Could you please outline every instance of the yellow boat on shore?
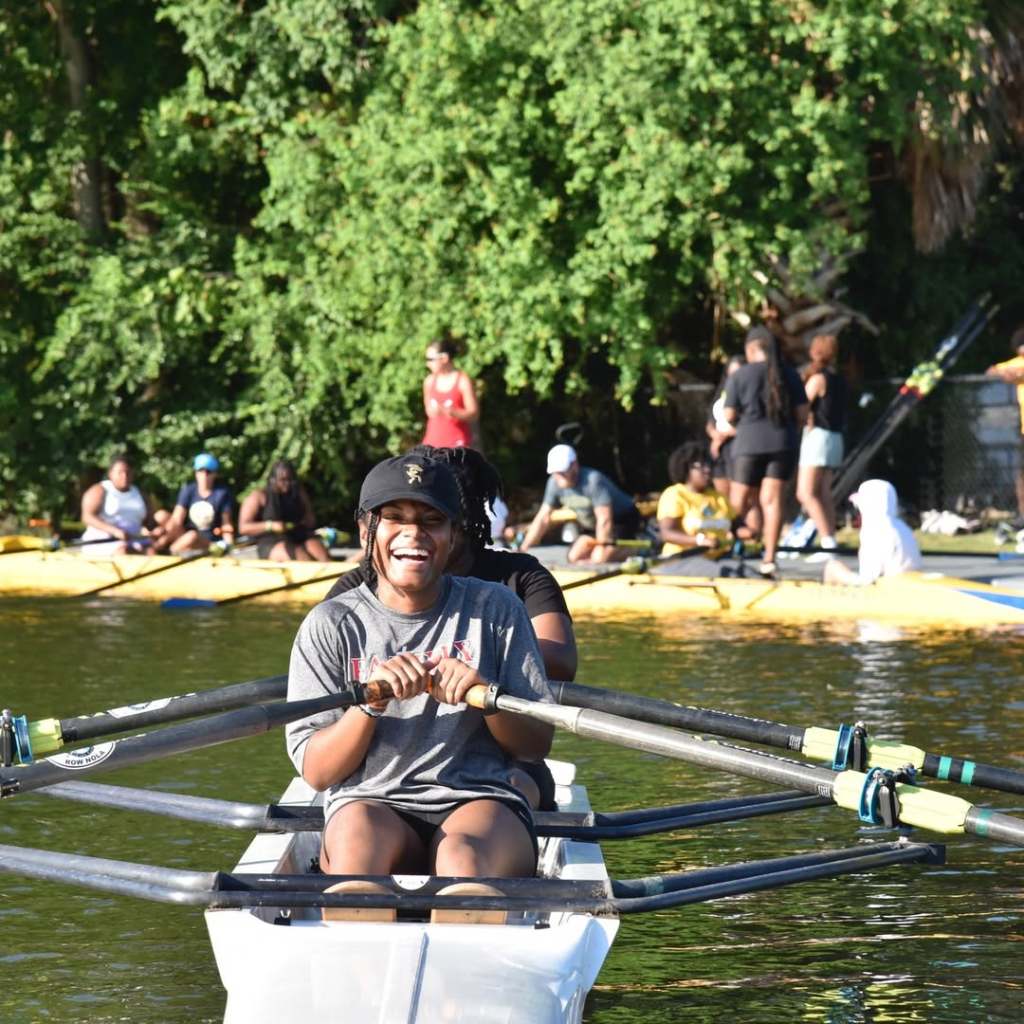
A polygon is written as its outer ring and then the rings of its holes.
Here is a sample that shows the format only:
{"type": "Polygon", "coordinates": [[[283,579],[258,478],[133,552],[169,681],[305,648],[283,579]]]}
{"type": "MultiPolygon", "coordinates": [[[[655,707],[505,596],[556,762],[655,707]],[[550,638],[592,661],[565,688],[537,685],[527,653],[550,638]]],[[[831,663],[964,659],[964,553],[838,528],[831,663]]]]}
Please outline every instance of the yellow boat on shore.
{"type": "MultiPolygon", "coordinates": [[[[647,574],[617,576],[572,589],[566,596],[573,615],[615,613],[652,616],[715,615],[743,619],[767,619],[791,621],[878,620],[902,625],[930,628],[980,628],[1024,623],[1024,589],[971,581],[934,573],[915,572],[883,579],[870,586],[836,586],[809,579],[718,578],[647,574]]],[[[557,570],[555,575],[563,585],[584,578],[585,573],[557,570]]]]}
{"type": "MultiPolygon", "coordinates": [[[[784,578],[770,581],[757,577],[707,577],[644,573],[636,575],[618,575],[569,590],[566,595],[571,613],[578,616],[673,617],[696,615],[743,619],[796,621],[875,620],[922,628],[980,628],[1024,623],[1024,588],[996,581],[996,585],[934,573],[910,573],[865,587],[826,585],[814,579],[784,578]]],[[[337,577],[355,566],[353,561],[279,563],[250,557],[123,556],[100,559],[75,551],[26,550],[0,558],[0,596],[84,596],[100,589],[96,597],[159,601],[176,600],[213,602],[242,599],[251,594],[258,602],[291,602],[310,605],[324,597],[337,577]]],[[[563,585],[595,575],[590,571],[553,565],[555,576],[563,585]]]]}
{"type": "Polygon", "coordinates": [[[83,596],[98,590],[97,596],[159,601],[175,598],[206,601],[222,601],[260,592],[259,601],[286,601],[309,603],[322,599],[337,577],[355,566],[355,562],[277,562],[249,557],[195,557],[123,555],[111,558],[92,558],[74,551],[23,550],[0,558],[0,596],[83,596]]]}

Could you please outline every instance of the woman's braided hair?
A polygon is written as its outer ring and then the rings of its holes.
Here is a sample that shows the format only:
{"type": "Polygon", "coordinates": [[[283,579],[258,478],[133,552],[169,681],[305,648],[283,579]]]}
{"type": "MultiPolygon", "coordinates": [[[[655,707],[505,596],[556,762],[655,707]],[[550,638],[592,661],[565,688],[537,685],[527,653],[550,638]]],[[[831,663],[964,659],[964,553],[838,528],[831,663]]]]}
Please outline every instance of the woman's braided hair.
{"type": "Polygon", "coordinates": [[[461,528],[474,552],[482,551],[489,543],[491,538],[491,523],[486,509],[497,499],[503,497],[503,485],[497,470],[479,451],[466,447],[452,447],[448,448],[420,445],[411,449],[409,453],[433,459],[448,466],[454,474],[460,495],[461,517],[461,528]]]}
{"type": "Polygon", "coordinates": [[[765,357],[766,367],[765,392],[764,397],[765,410],[769,419],[778,426],[786,426],[790,421],[792,412],[790,396],[786,383],[781,351],[777,337],[766,327],[759,325],[751,328],[746,337],[746,343],[754,345],[761,350],[765,357]]]}

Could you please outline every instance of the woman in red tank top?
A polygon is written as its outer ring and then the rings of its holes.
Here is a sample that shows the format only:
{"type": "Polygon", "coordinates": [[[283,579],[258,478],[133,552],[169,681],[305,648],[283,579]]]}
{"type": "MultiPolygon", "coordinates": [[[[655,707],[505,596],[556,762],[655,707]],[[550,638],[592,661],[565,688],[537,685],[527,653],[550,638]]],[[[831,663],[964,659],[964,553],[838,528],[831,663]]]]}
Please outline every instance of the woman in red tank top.
{"type": "Polygon", "coordinates": [[[455,347],[449,338],[430,343],[426,352],[427,367],[431,370],[423,383],[423,402],[427,419],[426,430],[421,443],[438,447],[480,447],[474,444],[474,428],[479,418],[479,406],[472,380],[454,365],[455,347]]]}

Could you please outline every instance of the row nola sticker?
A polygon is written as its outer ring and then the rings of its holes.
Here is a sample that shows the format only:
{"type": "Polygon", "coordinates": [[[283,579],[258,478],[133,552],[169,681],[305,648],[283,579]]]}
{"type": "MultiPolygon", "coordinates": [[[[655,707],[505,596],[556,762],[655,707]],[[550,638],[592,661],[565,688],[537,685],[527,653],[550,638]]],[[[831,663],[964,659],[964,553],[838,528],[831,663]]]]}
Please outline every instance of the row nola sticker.
{"type": "Polygon", "coordinates": [[[113,741],[80,748],[46,758],[47,761],[61,768],[72,770],[79,770],[89,768],[106,760],[112,753],[117,743],[113,741]]]}
{"type": "Polygon", "coordinates": [[[132,705],[111,709],[101,713],[116,718],[127,717],[141,712],[153,710],[159,710],[167,706],[175,698],[169,697],[132,705]]]}

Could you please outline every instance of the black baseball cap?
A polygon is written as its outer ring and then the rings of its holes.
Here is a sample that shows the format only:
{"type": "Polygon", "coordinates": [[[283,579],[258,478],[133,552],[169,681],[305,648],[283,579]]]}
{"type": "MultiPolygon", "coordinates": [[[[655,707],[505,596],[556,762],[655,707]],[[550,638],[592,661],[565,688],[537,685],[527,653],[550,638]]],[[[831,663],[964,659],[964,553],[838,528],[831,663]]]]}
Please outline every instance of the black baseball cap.
{"type": "Polygon", "coordinates": [[[439,511],[454,522],[459,521],[461,504],[458,486],[453,472],[444,464],[421,455],[407,454],[381,461],[366,475],[361,487],[359,501],[359,513],[369,512],[389,502],[404,500],[411,500],[423,503],[439,511]]]}

